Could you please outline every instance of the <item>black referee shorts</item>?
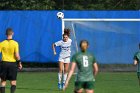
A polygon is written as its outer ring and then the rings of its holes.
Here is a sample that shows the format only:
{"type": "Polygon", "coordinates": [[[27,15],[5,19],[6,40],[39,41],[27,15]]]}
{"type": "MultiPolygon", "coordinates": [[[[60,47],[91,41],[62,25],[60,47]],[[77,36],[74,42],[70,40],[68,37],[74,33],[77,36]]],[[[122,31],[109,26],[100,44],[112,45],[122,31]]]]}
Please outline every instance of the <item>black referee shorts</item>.
{"type": "Polygon", "coordinates": [[[1,76],[1,79],[7,81],[5,80],[10,80],[10,81],[18,79],[17,78],[17,74],[18,70],[17,67],[17,63],[16,62],[12,63],[14,62],[2,62],[1,65],[1,74],[0,72],[1,76]]]}

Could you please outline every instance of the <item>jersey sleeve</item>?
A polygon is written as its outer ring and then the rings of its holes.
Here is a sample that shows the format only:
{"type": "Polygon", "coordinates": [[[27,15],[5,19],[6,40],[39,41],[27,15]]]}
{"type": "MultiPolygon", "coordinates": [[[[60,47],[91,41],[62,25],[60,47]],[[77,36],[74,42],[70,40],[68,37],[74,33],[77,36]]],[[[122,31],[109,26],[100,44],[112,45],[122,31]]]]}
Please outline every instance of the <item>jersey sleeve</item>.
{"type": "Polygon", "coordinates": [[[19,46],[17,42],[15,45],[15,53],[18,53],[19,51],[19,46]]]}
{"type": "Polygon", "coordinates": [[[72,44],[72,39],[69,38],[69,40],[72,44]]]}
{"type": "Polygon", "coordinates": [[[62,41],[61,40],[57,42],[55,42],[55,46],[61,46],[62,45],[62,41]]]}
{"type": "Polygon", "coordinates": [[[72,60],[71,61],[76,63],[76,54],[72,56],[72,60]]]}
{"type": "Polygon", "coordinates": [[[134,55],[133,59],[136,60],[137,60],[137,53],[138,55],[137,51],[134,55]]]}

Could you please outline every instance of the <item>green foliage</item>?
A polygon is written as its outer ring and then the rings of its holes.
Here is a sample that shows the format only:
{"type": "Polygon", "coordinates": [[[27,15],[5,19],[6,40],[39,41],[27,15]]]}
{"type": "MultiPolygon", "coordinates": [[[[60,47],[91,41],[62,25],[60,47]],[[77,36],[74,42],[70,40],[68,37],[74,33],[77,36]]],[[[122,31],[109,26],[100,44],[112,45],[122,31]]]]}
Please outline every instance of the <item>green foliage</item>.
{"type": "Polygon", "coordinates": [[[41,10],[50,9],[54,9],[55,3],[53,0],[2,0],[4,1],[0,1],[0,9],[4,9],[9,10],[9,9],[14,10],[18,9],[21,10],[41,10]]]}
{"type": "Polygon", "coordinates": [[[64,10],[62,9],[69,10],[139,10],[140,8],[140,1],[138,0],[63,0],[65,1],[61,0],[0,0],[0,9],[3,10],[64,10]]]}

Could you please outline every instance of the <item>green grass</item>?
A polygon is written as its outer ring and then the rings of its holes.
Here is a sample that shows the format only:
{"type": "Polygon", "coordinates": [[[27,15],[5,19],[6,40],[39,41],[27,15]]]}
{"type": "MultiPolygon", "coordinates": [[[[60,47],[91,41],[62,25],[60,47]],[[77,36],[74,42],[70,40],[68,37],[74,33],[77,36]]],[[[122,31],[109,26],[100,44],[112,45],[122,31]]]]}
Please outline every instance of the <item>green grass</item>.
{"type": "MultiPolygon", "coordinates": [[[[19,73],[18,76],[18,80],[17,89],[16,93],[73,93],[74,85],[74,76],[71,80],[68,89],[64,92],[58,90],[57,87],[57,73],[49,73],[45,72],[39,73],[40,72],[36,73],[37,72],[31,73],[32,72],[28,73],[19,73]]],[[[138,85],[137,76],[136,78],[136,73],[131,73],[133,72],[127,73],[113,73],[105,72],[103,73],[99,73],[97,77],[96,82],[95,93],[140,93],[140,87],[138,85]]],[[[8,82],[8,87],[6,89],[7,92],[5,93],[9,93],[9,84],[8,82]]]]}

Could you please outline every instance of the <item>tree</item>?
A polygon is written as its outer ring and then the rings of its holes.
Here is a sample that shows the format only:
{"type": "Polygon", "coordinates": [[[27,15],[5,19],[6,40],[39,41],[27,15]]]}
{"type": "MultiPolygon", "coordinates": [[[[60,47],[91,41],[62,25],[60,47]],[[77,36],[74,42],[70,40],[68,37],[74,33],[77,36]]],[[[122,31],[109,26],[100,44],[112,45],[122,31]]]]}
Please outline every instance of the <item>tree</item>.
{"type": "Polygon", "coordinates": [[[3,10],[18,10],[16,9],[21,10],[53,10],[51,9],[56,10],[64,10],[62,9],[69,10],[139,10],[140,8],[140,0],[0,0],[0,9],[3,10]]]}
{"type": "Polygon", "coordinates": [[[20,10],[35,10],[33,9],[38,10],[53,9],[54,9],[55,3],[53,0],[4,0],[0,1],[0,9],[3,9],[10,10],[8,9],[13,10],[17,9],[20,10]]]}

